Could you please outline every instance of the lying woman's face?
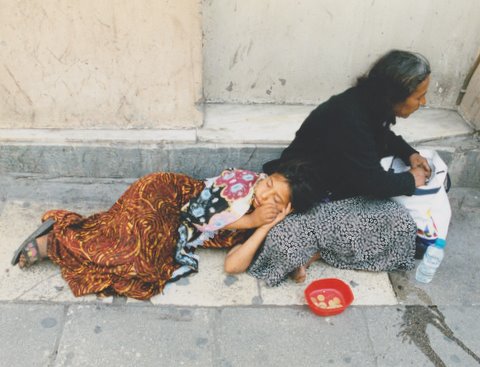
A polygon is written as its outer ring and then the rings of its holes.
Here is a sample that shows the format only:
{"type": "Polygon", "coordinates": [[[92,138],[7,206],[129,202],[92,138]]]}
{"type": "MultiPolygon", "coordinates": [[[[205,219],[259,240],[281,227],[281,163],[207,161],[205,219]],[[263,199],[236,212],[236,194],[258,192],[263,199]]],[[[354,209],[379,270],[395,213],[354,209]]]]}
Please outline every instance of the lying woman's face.
{"type": "Polygon", "coordinates": [[[399,103],[394,106],[394,110],[395,116],[399,117],[406,118],[420,107],[426,104],[426,95],[428,88],[430,80],[430,75],[424,81],[420,83],[413,93],[407,97],[405,101],[399,103]]]}
{"type": "Polygon", "coordinates": [[[280,174],[275,173],[262,180],[256,185],[254,198],[253,200],[253,204],[255,208],[266,204],[272,204],[276,205],[279,211],[283,210],[287,205],[290,201],[290,197],[291,193],[290,186],[287,180],[280,174]]]}

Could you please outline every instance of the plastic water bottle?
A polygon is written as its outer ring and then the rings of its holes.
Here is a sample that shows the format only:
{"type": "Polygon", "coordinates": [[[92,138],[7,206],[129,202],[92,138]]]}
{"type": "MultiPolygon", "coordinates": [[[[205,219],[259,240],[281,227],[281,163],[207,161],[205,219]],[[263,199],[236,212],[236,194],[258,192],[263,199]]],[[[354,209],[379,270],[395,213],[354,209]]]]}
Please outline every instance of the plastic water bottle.
{"type": "Polygon", "coordinates": [[[444,239],[437,238],[435,244],[428,246],[423,258],[417,269],[416,274],[416,281],[423,283],[428,283],[432,280],[435,273],[438,268],[444,257],[444,249],[446,242],[444,239]]]}

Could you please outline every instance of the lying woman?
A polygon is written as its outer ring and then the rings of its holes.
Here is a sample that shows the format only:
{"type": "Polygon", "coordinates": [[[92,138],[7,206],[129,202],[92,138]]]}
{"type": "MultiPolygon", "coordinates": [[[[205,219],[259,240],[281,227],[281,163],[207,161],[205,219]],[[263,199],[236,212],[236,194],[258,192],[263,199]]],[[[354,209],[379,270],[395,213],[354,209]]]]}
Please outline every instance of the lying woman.
{"type": "Polygon", "coordinates": [[[14,255],[11,263],[25,269],[47,258],[60,266],[62,275],[69,285],[74,295],[79,296],[94,293],[105,295],[116,294],[143,300],[148,299],[162,291],[166,283],[198,269],[198,259],[193,253],[196,246],[220,248],[232,247],[225,260],[225,269],[229,272],[240,272],[246,270],[253,258],[255,253],[271,228],[286,217],[292,210],[301,211],[308,209],[311,188],[308,183],[309,170],[306,165],[294,161],[279,166],[275,173],[268,176],[244,170],[224,170],[220,176],[203,181],[180,174],[170,173],[156,173],[148,175],[133,183],[109,210],[86,217],[66,210],[50,210],[42,216],[42,225],[23,242],[14,255]]]}

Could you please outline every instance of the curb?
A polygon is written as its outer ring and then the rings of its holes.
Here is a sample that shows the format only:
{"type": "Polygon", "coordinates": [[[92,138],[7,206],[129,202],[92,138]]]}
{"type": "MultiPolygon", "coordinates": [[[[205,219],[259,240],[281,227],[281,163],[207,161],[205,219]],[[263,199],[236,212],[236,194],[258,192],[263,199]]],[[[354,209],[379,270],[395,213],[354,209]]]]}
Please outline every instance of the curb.
{"type": "MultiPolygon", "coordinates": [[[[78,145],[7,142],[0,146],[0,174],[15,176],[34,176],[47,178],[66,177],[91,178],[136,178],[155,171],[171,171],[180,172],[197,177],[209,177],[228,167],[239,167],[260,171],[264,162],[278,157],[285,145],[223,145],[211,143],[161,143],[144,145],[140,142],[134,145],[116,144],[76,144],[78,145]]],[[[480,141],[477,135],[435,140],[418,144],[412,143],[416,147],[422,147],[437,150],[448,165],[453,185],[464,187],[478,187],[480,182],[480,141]]]]}

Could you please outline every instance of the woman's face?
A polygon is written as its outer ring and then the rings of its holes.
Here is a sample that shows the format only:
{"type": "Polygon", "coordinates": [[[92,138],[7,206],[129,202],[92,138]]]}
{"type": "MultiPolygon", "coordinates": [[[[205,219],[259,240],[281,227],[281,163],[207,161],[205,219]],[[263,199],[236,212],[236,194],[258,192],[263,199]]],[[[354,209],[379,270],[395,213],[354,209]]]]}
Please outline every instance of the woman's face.
{"type": "Polygon", "coordinates": [[[284,209],[290,201],[290,197],[291,193],[289,183],[282,175],[275,173],[262,180],[256,185],[253,202],[253,206],[256,208],[263,205],[268,204],[272,204],[276,205],[278,210],[280,211],[284,209]]]}
{"type": "Polygon", "coordinates": [[[402,102],[399,103],[394,106],[394,112],[396,117],[406,118],[420,107],[426,104],[426,95],[429,85],[430,79],[429,75],[424,81],[420,83],[414,92],[410,95],[402,102]]]}

